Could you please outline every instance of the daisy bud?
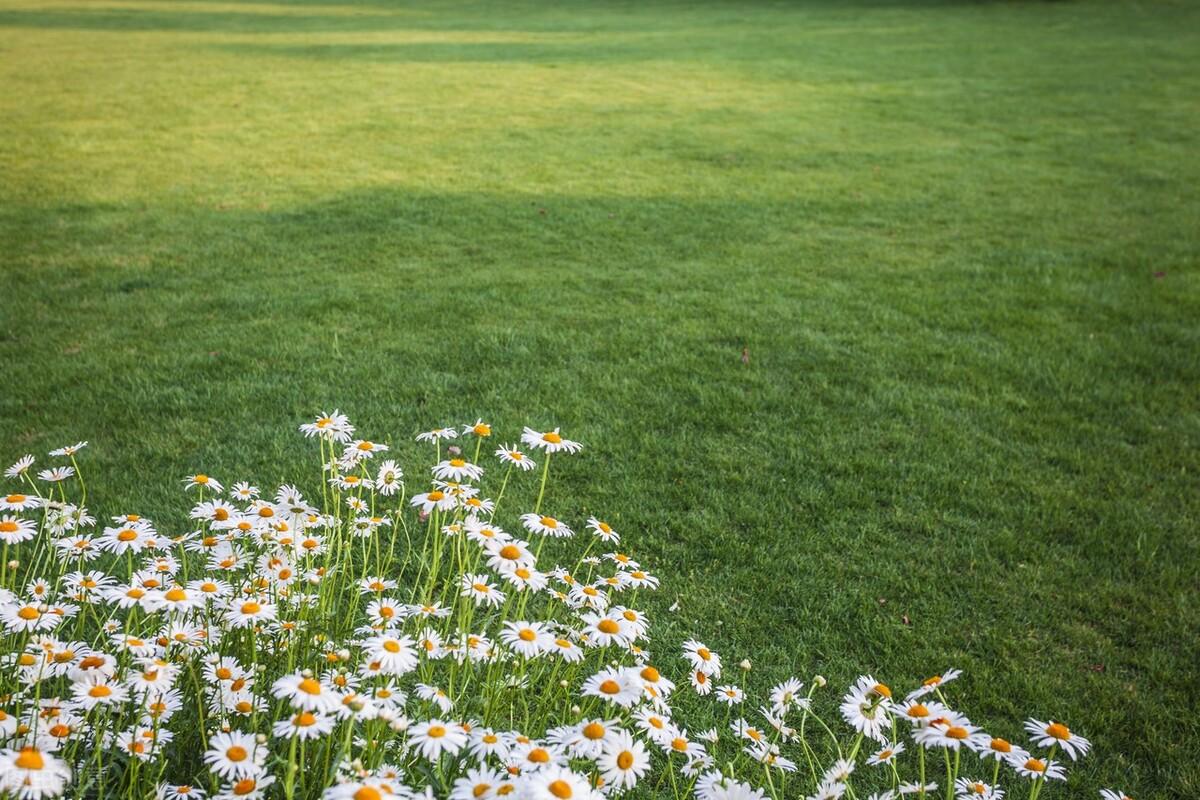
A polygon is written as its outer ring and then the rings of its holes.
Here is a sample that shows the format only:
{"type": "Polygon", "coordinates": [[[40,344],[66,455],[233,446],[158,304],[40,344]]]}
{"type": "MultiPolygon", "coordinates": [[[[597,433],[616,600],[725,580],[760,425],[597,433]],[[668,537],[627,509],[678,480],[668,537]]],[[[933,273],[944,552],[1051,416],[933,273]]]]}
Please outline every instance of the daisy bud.
{"type": "Polygon", "coordinates": [[[260,745],[264,745],[268,742],[268,737],[264,734],[256,734],[256,742],[260,745]]]}
{"type": "Polygon", "coordinates": [[[43,614],[47,613],[49,610],[49,606],[44,603],[38,605],[39,612],[43,614]]]}
{"type": "Polygon", "coordinates": [[[383,708],[378,713],[378,718],[389,723],[395,719],[395,712],[389,708],[383,708]]]}
{"type": "Polygon", "coordinates": [[[569,687],[569,682],[565,679],[561,679],[559,683],[559,686],[564,689],[569,687]]]}
{"type": "Polygon", "coordinates": [[[827,685],[827,681],[825,677],[819,674],[814,677],[813,682],[816,687],[822,688],[827,685]]]}
{"type": "Polygon", "coordinates": [[[306,679],[312,678],[313,674],[311,669],[305,669],[301,671],[301,676],[306,679]]]}
{"type": "Polygon", "coordinates": [[[740,662],[739,666],[742,670],[747,671],[751,671],[751,663],[749,659],[744,659],[740,662]]]}
{"type": "Polygon", "coordinates": [[[363,764],[361,760],[357,758],[350,764],[351,768],[356,772],[363,772],[363,764]]]}
{"type": "Polygon", "coordinates": [[[403,732],[407,727],[406,720],[399,718],[391,721],[389,725],[390,729],[396,732],[403,732]]]}
{"type": "Polygon", "coordinates": [[[344,661],[348,661],[350,657],[350,651],[344,648],[337,651],[337,655],[340,660],[344,661]]]}
{"type": "Polygon", "coordinates": [[[13,570],[18,569],[21,563],[17,560],[10,560],[8,563],[8,569],[13,570]]]}
{"type": "Polygon", "coordinates": [[[365,706],[363,701],[355,699],[349,704],[349,708],[356,713],[362,711],[365,706]]]}
{"type": "Polygon", "coordinates": [[[581,708],[577,705],[573,705],[570,710],[573,715],[579,715],[581,712],[581,708]]]}
{"type": "Polygon", "coordinates": [[[447,449],[448,454],[455,455],[461,455],[461,448],[454,445],[450,445],[447,449]]]}

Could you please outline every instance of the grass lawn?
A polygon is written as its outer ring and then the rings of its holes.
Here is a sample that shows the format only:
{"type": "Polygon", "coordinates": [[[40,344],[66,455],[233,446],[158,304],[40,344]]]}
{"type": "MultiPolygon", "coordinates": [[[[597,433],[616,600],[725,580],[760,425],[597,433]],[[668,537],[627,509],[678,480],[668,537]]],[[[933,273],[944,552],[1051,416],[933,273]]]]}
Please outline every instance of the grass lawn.
{"type": "Polygon", "coordinates": [[[412,434],[436,424],[488,418],[510,439],[522,424],[560,426],[589,450],[556,463],[557,510],[599,510],[628,532],[635,553],[665,578],[656,620],[673,631],[700,629],[728,659],[753,658],[755,683],[822,672],[840,687],[865,670],[901,686],[958,665],[964,710],[996,733],[1017,736],[1023,716],[1060,717],[1095,742],[1095,753],[1052,796],[1090,797],[1109,784],[1140,798],[1200,797],[1196,685],[1200,648],[1200,456],[1200,7],[1184,2],[443,3],[0,0],[0,461],[83,439],[97,515],[135,510],[184,531],[183,474],[316,484],[315,452],[295,426],[334,405],[416,465],[412,434]]]}

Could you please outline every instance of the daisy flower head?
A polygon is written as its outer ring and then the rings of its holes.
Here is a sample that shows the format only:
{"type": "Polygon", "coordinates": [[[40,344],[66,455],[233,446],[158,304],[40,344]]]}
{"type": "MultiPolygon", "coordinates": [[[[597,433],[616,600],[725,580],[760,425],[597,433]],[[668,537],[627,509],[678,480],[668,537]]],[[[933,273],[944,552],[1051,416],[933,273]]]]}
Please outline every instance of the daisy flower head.
{"type": "Polygon", "coordinates": [[[978,780],[962,777],[956,779],[954,787],[957,800],[1001,800],[1004,796],[1003,790],[978,780]]]}
{"type": "Polygon", "coordinates": [[[600,520],[593,516],[588,518],[587,523],[587,527],[597,538],[606,543],[616,544],[620,542],[620,535],[606,522],[600,520]]]}
{"type": "Polygon", "coordinates": [[[33,521],[10,515],[0,515],[0,542],[9,545],[27,541],[35,536],[37,528],[33,521]]]}
{"type": "Polygon", "coordinates": [[[190,784],[172,784],[162,783],[157,787],[156,800],[206,800],[207,792],[201,787],[190,784]]]}
{"type": "Polygon", "coordinates": [[[619,730],[604,742],[600,756],[596,760],[596,766],[600,773],[605,785],[621,790],[632,789],[650,768],[650,756],[642,742],[638,741],[627,731],[619,730]]]}
{"type": "Polygon", "coordinates": [[[517,621],[504,623],[504,627],[499,639],[510,649],[524,658],[534,658],[553,647],[554,637],[543,623],[536,622],[517,621]]]}
{"type": "Polygon", "coordinates": [[[336,717],[302,710],[275,723],[272,730],[273,735],[278,738],[297,738],[301,740],[307,740],[319,738],[328,734],[332,731],[336,723],[336,717]]]}
{"type": "Polygon", "coordinates": [[[34,509],[39,507],[43,504],[41,498],[18,493],[11,493],[11,494],[0,496],[0,510],[7,511],[20,511],[34,509]]]}
{"type": "Polygon", "coordinates": [[[484,473],[482,468],[459,457],[455,457],[440,462],[431,468],[432,475],[439,480],[459,482],[468,481],[479,481],[484,473]]]}
{"type": "Polygon", "coordinates": [[[1063,723],[1054,721],[1044,722],[1034,719],[1030,719],[1025,722],[1024,727],[1036,745],[1043,748],[1058,747],[1069,756],[1073,761],[1087,754],[1091,744],[1089,740],[1075,734],[1063,723]]]}
{"type": "Polygon", "coordinates": [[[250,776],[244,777],[237,780],[212,797],[212,800],[260,800],[264,797],[265,791],[276,781],[273,776],[265,774],[257,774],[250,776]]]}
{"type": "Polygon", "coordinates": [[[492,436],[492,426],[488,423],[484,422],[481,418],[478,418],[475,423],[463,425],[462,432],[462,436],[473,435],[480,438],[486,438],[492,436]]]}
{"type": "Polygon", "coordinates": [[[223,491],[223,487],[221,483],[215,479],[203,473],[197,473],[184,478],[185,489],[196,488],[205,489],[218,494],[223,491]]]}
{"type": "Polygon", "coordinates": [[[638,703],[643,693],[642,682],[635,669],[608,667],[589,677],[582,685],[581,694],[585,696],[594,696],[624,708],[630,708],[638,703]]]}
{"type": "Polygon", "coordinates": [[[524,800],[600,800],[604,796],[592,788],[587,778],[563,766],[554,766],[523,775],[519,780],[516,795],[524,800]]]}
{"type": "Polygon", "coordinates": [[[419,507],[422,514],[429,514],[435,509],[443,511],[453,509],[457,504],[457,498],[451,493],[435,487],[428,492],[416,494],[410,500],[410,506],[419,507]]]}
{"type": "Polygon", "coordinates": [[[889,741],[884,729],[890,727],[891,717],[887,700],[891,698],[891,691],[886,685],[878,682],[872,676],[860,676],[856,683],[843,698],[840,709],[844,720],[858,732],[881,743],[889,741]]]}
{"type": "Polygon", "coordinates": [[[377,492],[382,496],[391,496],[399,492],[403,485],[403,471],[394,460],[386,460],[381,462],[374,485],[377,492]]]}
{"type": "Polygon", "coordinates": [[[408,730],[409,742],[414,749],[430,762],[436,762],[444,752],[455,756],[468,742],[468,735],[459,725],[438,719],[433,719],[411,726],[408,730]]]}
{"type": "Polygon", "coordinates": [[[472,599],[478,605],[496,607],[505,599],[505,593],[497,589],[486,574],[464,574],[461,578],[461,596],[472,599]]]}
{"type": "Polygon", "coordinates": [[[1100,794],[1101,800],[1134,800],[1122,791],[1112,789],[1101,789],[1100,794]]]}
{"type": "Polygon", "coordinates": [[[737,705],[743,702],[745,698],[745,692],[737,686],[730,684],[720,686],[716,687],[716,696],[717,700],[730,706],[737,705]]]}
{"type": "Polygon", "coordinates": [[[295,709],[324,713],[330,713],[336,710],[340,702],[339,694],[324,681],[306,671],[285,675],[275,681],[272,687],[272,695],[278,699],[286,699],[295,709]]]}
{"type": "Polygon", "coordinates": [[[1035,780],[1041,779],[1050,780],[1066,780],[1065,769],[1057,762],[1030,756],[1025,759],[1010,758],[1008,763],[1020,776],[1035,780]]]}
{"type": "Polygon", "coordinates": [[[55,457],[71,457],[75,455],[81,450],[88,446],[88,441],[81,441],[71,445],[69,445],[50,451],[48,455],[55,457]]]}
{"type": "Polygon", "coordinates": [[[536,468],[536,462],[519,449],[514,445],[501,445],[494,453],[502,462],[520,469],[523,471],[528,471],[536,468]]]}
{"type": "Polygon", "coordinates": [[[255,776],[261,773],[268,754],[267,747],[258,744],[256,735],[238,731],[218,732],[210,737],[208,742],[209,746],[203,757],[211,770],[224,779],[239,779],[255,776]]]}
{"type": "Polygon", "coordinates": [[[908,698],[918,698],[923,697],[936,691],[942,686],[957,679],[962,673],[960,669],[951,668],[941,674],[932,676],[924,680],[921,687],[909,693],[908,698]]]}
{"type": "Polygon", "coordinates": [[[551,431],[545,432],[539,432],[525,426],[520,440],[532,448],[544,450],[548,453],[556,453],[560,452],[575,453],[582,449],[582,444],[566,439],[561,436],[559,428],[555,428],[551,431]]]}
{"type": "Polygon", "coordinates": [[[895,790],[896,796],[903,797],[913,795],[923,796],[931,794],[936,792],[938,788],[937,782],[933,781],[925,783],[914,781],[899,784],[895,790]]]}
{"type": "Polygon", "coordinates": [[[785,713],[793,708],[798,707],[805,698],[801,695],[804,685],[798,678],[792,677],[772,687],[771,702],[773,708],[779,713],[785,713]]]}
{"type": "Polygon", "coordinates": [[[521,514],[521,520],[523,527],[532,534],[540,534],[556,538],[568,538],[574,535],[573,530],[563,522],[551,516],[534,513],[521,514]]]}
{"type": "Polygon", "coordinates": [[[313,422],[301,425],[300,429],[307,438],[320,437],[333,441],[344,443],[350,441],[354,428],[347,416],[336,409],[331,413],[320,413],[313,422]]]}
{"type": "Polygon", "coordinates": [[[75,469],[70,466],[57,466],[50,469],[43,470],[38,473],[38,477],[41,481],[52,483],[64,481],[75,475],[75,469]]]}
{"type": "Polygon", "coordinates": [[[19,459],[5,470],[4,475],[9,478],[16,478],[25,473],[30,469],[35,462],[35,457],[31,454],[27,454],[19,459]]]}
{"type": "Polygon", "coordinates": [[[956,752],[962,745],[974,750],[983,745],[987,737],[963,715],[951,711],[945,716],[932,722],[928,725],[917,729],[913,734],[916,742],[927,748],[945,748],[956,752]]]}
{"type": "Polygon", "coordinates": [[[277,605],[252,599],[233,599],[227,603],[224,620],[231,628],[247,628],[276,620],[277,605]]]}
{"type": "Polygon", "coordinates": [[[458,434],[456,428],[450,427],[448,428],[435,428],[429,431],[421,433],[416,436],[416,441],[423,442],[435,442],[457,438],[458,434]]]}
{"type": "Polygon", "coordinates": [[[0,793],[27,800],[62,796],[71,777],[71,770],[65,761],[33,745],[26,745],[18,749],[8,748],[0,751],[0,793]]]}
{"type": "Polygon", "coordinates": [[[1007,740],[999,737],[984,736],[980,738],[975,749],[980,758],[984,760],[990,759],[1007,762],[1013,759],[1024,761],[1029,758],[1029,753],[1021,747],[1013,744],[1007,740]]]}
{"type": "Polygon", "coordinates": [[[893,762],[899,754],[903,753],[906,749],[904,742],[888,743],[874,753],[867,759],[866,764],[873,766],[882,766],[893,762]]]}
{"type": "Polygon", "coordinates": [[[719,678],[721,673],[721,657],[699,641],[691,639],[682,644],[684,657],[690,662],[694,671],[701,672],[712,678],[719,678]]]}

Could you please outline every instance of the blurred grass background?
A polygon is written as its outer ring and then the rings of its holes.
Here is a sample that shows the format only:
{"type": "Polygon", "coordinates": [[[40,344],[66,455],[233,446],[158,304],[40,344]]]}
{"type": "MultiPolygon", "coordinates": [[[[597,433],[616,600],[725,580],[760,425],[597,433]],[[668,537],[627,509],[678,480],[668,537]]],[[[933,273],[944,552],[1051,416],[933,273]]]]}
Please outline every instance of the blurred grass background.
{"type": "MultiPolygon", "coordinates": [[[[589,449],[557,464],[551,510],[600,513],[625,532],[630,550],[665,578],[655,617],[676,631],[698,631],[730,660],[754,659],[754,684],[821,671],[839,685],[868,670],[901,687],[953,665],[963,668],[962,708],[997,734],[1017,736],[1024,715],[1062,718],[1096,744],[1061,796],[1088,796],[1113,783],[1138,798],[1200,795],[1196,687],[1200,641],[1197,540],[1200,195],[1200,10],[1194,3],[1022,2],[467,3],[0,0],[0,459],[90,438],[84,461],[98,515],[134,510],[182,531],[186,507],[178,480],[187,472],[316,486],[316,452],[294,430],[319,410],[340,407],[372,438],[389,438],[412,469],[416,431],[484,416],[512,439],[521,425],[560,426],[589,449]]],[[[533,500],[534,479],[512,496],[533,500]]]]}

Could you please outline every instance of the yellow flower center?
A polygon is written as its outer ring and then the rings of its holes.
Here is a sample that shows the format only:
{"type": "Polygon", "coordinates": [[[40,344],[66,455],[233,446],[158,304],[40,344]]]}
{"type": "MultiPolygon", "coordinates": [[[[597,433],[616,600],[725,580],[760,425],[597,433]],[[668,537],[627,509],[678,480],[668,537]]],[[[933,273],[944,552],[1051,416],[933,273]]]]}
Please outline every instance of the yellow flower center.
{"type": "Polygon", "coordinates": [[[262,610],[260,604],[253,601],[247,601],[241,605],[240,610],[242,614],[251,615],[257,614],[262,610]]]}
{"type": "Polygon", "coordinates": [[[0,523],[0,532],[7,533],[12,533],[18,531],[19,525],[14,521],[6,520],[0,523]]]}
{"type": "Polygon", "coordinates": [[[553,444],[557,444],[562,442],[562,437],[558,433],[552,432],[543,433],[543,441],[553,444]]]}
{"type": "Polygon", "coordinates": [[[600,691],[605,694],[612,695],[618,694],[622,688],[620,686],[615,680],[609,679],[601,683],[599,687],[600,691]]]}
{"type": "Polygon", "coordinates": [[[383,643],[383,649],[390,653],[398,653],[401,649],[400,645],[397,641],[389,639],[383,643]]]}
{"type": "Polygon", "coordinates": [[[433,725],[428,728],[427,736],[431,738],[440,738],[446,735],[446,729],[440,725],[433,725]]]}
{"type": "Polygon", "coordinates": [[[628,770],[633,764],[635,759],[632,753],[628,751],[623,751],[617,756],[616,763],[619,769],[624,770],[628,770]]]}
{"type": "Polygon", "coordinates": [[[617,634],[619,631],[619,625],[611,619],[605,618],[600,620],[597,626],[598,630],[608,635],[617,634]]]}
{"type": "Polygon", "coordinates": [[[540,519],[540,523],[545,527],[552,528],[552,529],[557,527],[558,523],[556,519],[546,516],[542,516],[540,519]]]}
{"type": "Polygon", "coordinates": [[[106,685],[101,684],[92,687],[87,694],[94,698],[104,698],[112,695],[112,689],[106,685]]]}
{"type": "Polygon", "coordinates": [[[1060,723],[1055,722],[1048,725],[1045,730],[1046,734],[1058,740],[1067,740],[1071,738],[1071,734],[1067,726],[1060,723]]]}
{"type": "Polygon", "coordinates": [[[137,537],[137,533],[131,529],[124,529],[119,531],[116,537],[117,540],[123,542],[129,542],[135,540],[137,537]]]}
{"type": "Polygon", "coordinates": [[[186,600],[187,598],[186,592],[180,588],[176,587],[167,591],[164,596],[166,600],[173,602],[180,602],[186,600]]]}
{"type": "Polygon", "coordinates": [[[560,800],[567,800],[573,796],[573,791],[570,785],[566,782],[562,780],[556,780],[547,785],[547,790],[556,798],[560,800]]]}
{"type": "Polygon", "coordinates": [[[321,694],[322,688],[320,682],[313,678],[303,678],[298,684],[297,688],[304,693],[311,695],[317,695],[321,694]]]}
{"type": "Polygon", "coordinates": [[[40,618],[40,612],[35,608],[31,606],[25,606],[17,612],[18,617],[24,620],[30,621],[40,618]]]}
{"type": "Polygon", "coordinates": [[[246,750],[240,746],[235,745],[227,749],[226,754],[228,760],[235,762],[240,762],[245,760],[249,756],[246,750]]]}
{"type": "Polygon", "coordinates": [[[22,749],[15,760],[15,764],[19,769],[35,771],[44,769],[45,763],[41,754],[36,748],[28,747],[22,749]]]}

